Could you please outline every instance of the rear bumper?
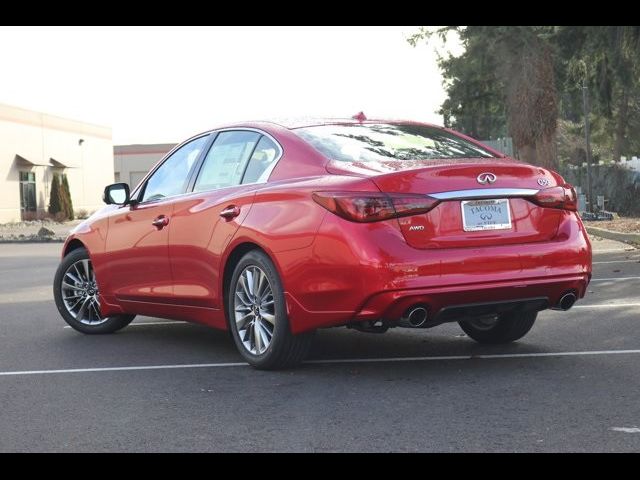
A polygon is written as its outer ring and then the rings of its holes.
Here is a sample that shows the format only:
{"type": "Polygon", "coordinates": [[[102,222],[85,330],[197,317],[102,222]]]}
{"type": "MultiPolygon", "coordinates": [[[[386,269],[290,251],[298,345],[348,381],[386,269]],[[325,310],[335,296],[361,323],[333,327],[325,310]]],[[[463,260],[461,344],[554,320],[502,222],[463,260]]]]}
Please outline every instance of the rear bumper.
{"type": "Polygon", "coordinates": [[[574,275],[555,278],[545,278],[442,287],[429,288],[388,292],[382,292],[372,296],[354,317],[354,321],[381,319],[398,320],[408,308],[416,304],[428,305],[429,315],[434,318],[440,317],[443,321],[448,321],[444,311],[458,305],[482,304],[494,302],[509,302],[535,298],[547,299],[547,308],[556,305],[564,293],[573,292],[579,299],[584,296],[589,280],[589,275],[574,275]]]}
{"type": "Polygon", "coordinates": [[[589,274],[548,278],[544,278],[440,287],[436,287],[380,292],[373,294],[358,311],[310,311],[304,308],[290,293],[286,294],[289,312],[295,334],[310,329],[344,325],[349,323],[371,320],[387,320],[393,322],[398,321],[409,308],[416,305],[426,306],[430,319],[435,319],[434,324],[457,320],[459,315],[455,307],[462,306],[494,304],[498,305],[529,302],[534,299],[540,300],[534,310],[541,310],[555,306],[565,293],[572,292],[579,298],[584,297],[590,278],[589,274]]]}
{"type": "Polygon", "coordinates": [[[555,306],[564,293],[573,292],[578,299],[584,296],[591,277],[591,246],[580,220],[575,214],[566,212],[554,241],[512,245],[421,250],[408,246],[398,228],[392,223],[353,224],[331,215],[327,216],[311,248],[289,252],[278,260],[283,275],[290,320],[293,332],[298,333],[311,329],[343,325],[353,322],[382,319],[397,321],[409,307],[417,304],[428,305],[430,318],[434,318],[442,311],[456,306],[490,302],[504,302],[538,298],[547,299],[549,308],[555,306]]]}

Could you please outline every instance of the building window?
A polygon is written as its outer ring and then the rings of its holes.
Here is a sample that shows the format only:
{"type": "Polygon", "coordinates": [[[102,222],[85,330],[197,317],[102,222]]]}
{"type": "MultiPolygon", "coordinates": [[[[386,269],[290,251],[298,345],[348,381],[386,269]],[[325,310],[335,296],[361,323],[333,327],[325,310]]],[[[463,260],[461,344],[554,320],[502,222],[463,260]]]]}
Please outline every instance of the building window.
{"type": "Polygon", "coordinates": [[[24,220],[26,212],[37,212],[36,196],[35,173],[33,172],[28,172],[20,171],[20,189],[21,211],[22,216],[24,220]]]}

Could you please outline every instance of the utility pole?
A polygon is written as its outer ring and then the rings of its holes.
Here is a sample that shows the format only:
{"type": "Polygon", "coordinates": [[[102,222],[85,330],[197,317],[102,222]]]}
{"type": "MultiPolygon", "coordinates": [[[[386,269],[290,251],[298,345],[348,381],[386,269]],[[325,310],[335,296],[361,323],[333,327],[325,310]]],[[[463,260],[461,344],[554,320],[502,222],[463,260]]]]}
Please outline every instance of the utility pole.
{"type": "Polygon", "coordinates": [[[582,86],[584,111],[585,125],[586,155],[587,167],[587,180],[588,184],[587,188],[588,204],[588,211],[592,213],[594,212],[593,203],[592,181],[591,160],[590,137],[589,110],[590,112],[589,103],[589,98],[586,75],[582,86]]]}

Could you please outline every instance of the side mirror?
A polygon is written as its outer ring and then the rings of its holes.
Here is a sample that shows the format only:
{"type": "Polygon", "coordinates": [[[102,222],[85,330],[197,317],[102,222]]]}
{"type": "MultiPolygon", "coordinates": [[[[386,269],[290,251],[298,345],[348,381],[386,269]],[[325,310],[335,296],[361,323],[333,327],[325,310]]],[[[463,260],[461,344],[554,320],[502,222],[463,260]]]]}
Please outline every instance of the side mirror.
{"type": "Polygon", "coordinates": [[[104,203],[108,204],[125,205],[130,203],[130,194],[129,187],[127,183],[117,183],[106,186],[104,190],[103,199],[104,203]]]}

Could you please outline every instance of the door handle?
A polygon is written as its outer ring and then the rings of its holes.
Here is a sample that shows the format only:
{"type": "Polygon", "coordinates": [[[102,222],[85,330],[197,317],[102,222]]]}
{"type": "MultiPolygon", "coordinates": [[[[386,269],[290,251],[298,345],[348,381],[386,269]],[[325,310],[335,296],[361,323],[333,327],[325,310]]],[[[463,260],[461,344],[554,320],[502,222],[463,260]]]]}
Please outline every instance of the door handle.
{"type": "Polygon", "coordinates": [[[228,221],[236,217],[240,214],[240,207],[234,205],[230,205],[224,209],[219,213],[220,217],[224,218],[228,221]]]}
{"type": "Polygon", "coordinates": [[[156,227],[159,231],[160,230],[169,224],[169,218],[163,215],[160,215],[152,221],[152,225],[156,227]]]}

